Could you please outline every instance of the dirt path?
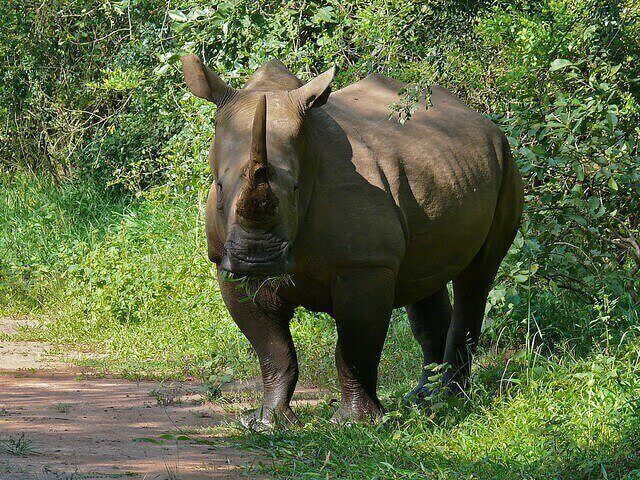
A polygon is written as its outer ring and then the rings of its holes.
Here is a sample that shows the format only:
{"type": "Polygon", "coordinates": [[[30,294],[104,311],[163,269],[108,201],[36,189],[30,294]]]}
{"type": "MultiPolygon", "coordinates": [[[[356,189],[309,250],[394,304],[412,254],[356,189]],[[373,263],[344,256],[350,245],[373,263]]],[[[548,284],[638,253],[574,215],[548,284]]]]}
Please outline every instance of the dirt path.
{"type": "MultiPolygon", "coordinates": [[[[91,377],[74,367],[49,358],[47,354],[48,345],[30,342],[9,342],[0,340],[0,480],[20,480],[141,479],[170,480],[259,478],[252,470],[255,463],[266,460],[256,453],[238,450],[222,434],[224,426],[234,421],[235,412],[248,406],[236,400],[213,404],[203,404],[198,385],[190,383],[163,384],[147,381],[133,382],[121,379],[91,377]]],[[[238,390],[256,388],[251,382],[245,382],[223,396],[236,399],[238,390]]],[[[320,392],[308,390],[302,392],[305,398],[316,398],[320,392]]],[[[2,327],[7,331],[7,319],[2,327]]]]}
{"type": "MultiPolygon", "coordinates": [[[[68,365],[49,354],[49,351],[53,349],[51,345],[39,342],[8,341],[0,339],[0,371],[37,370],[64,370],[68,368],[68,365]]],[[[0,336],[3,334],[13,334],[22,326],[30,326],[33,322],[25,317],[0,317],[0,336]]]]}
{"type": "Polygon", "coordinates": [[[77,375],[65,373],[38,372],[23,374],[0,373],[0,438],[9,436],[18,441],[22,434],[27,443],[23,455],[0,453],[0,478],[11,479],[49,478],[71,479],[82,478],[127,478],[168,479],[239,478],[241,466],[256,461],[253,456],[237,450],[212,437],[197,435],[198,440],[206,439],[212,444],[200,444],[191,439],[178,440],[178,430],[217,426],[230,418],[225,412],[216,412],[183,399],[181,404],[162,405],[149,393],[162,391],[164,387],[154,382],[132,382],[116,379],[78,379],[77,375]],[[173,434],[175,438],[162,438],[168,434],[173,434]]]}

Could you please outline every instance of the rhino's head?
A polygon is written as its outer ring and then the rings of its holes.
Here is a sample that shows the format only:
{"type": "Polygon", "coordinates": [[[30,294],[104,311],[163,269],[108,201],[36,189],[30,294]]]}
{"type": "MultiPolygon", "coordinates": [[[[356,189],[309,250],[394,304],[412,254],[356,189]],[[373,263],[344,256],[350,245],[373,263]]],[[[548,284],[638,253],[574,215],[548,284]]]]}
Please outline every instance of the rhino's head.
{"type": "MultiPolygon", "coordinates": [[[[259,77],[257,84],[237,91],[228,86],[194,55],[181,58],[187,85],[193,94],[213,102],[218,106],[215,137],[210,154],[210,159],[214,182],[208,203],[207,228],[214,231],[221,244],[222,256],[211,259],[218,262],[223,270],[245,275],[277,275],[290,272],[293,268],[292,244],[298,232],[298,222],[301,211],[300,192],[305,185],[300,185],[305,140],[303,132],[304,121],[310,109],[324,105],[329,95],[334,69],[329,70],[303,86],[292,76],[283,83],[259,77]]],[[[261,76],[269,75],[269,71],[263,71],[261,76]]],[[[276,69],[275,74],[284,74],[276,69]]],[[[285,68],[279,63],[277,68],[285,68]]]]}

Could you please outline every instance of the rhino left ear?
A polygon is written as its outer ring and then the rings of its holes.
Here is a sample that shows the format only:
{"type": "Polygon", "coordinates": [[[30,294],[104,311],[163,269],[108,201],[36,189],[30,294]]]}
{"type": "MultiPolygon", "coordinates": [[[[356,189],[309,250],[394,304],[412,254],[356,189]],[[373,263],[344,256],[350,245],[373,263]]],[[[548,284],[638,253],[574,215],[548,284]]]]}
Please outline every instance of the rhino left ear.
{"type": "Polygon", "coordinates": [[[320,107],[326,103],[331,92],[331,84],[336,72],[336,67],[334,66],[328,70],[313,79],[301,87],[291,92],[291,93],[299,102],[305,111],[308,109],[320,107]]]}

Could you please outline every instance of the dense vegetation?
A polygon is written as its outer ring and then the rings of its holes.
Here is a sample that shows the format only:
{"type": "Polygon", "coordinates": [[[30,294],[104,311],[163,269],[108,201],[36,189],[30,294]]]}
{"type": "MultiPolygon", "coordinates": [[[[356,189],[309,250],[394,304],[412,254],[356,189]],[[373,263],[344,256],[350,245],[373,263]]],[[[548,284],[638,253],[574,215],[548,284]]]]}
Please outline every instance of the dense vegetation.
{"type": "MultiPolygon", "coordinates": [[[[0,4],[0,111],[2,122],[0,133],[0,314],[23,314],[42,319],[41,325],[20,332],[24,338],[40,338],[102,354],[85,360],[97,368],[132,376],[199,377],[214,387],[229,377],[241,378],[256,374],[257,362],[221,304],[204,247],[202,209],[209,181],[206,159],[216,108],[185,93],[177,62],[180,53],[196,52],[236,87],[264,60],[277,56],[304,79],[335,64],[339,67],[336,88],[377,71],[411,83],[405,99],[392,106],[409,122],[414,96],[436,81],[456,92],[471,106],[491,117],[507,134],[526,183],[526,209],[522,227],[491,296],[471,402],[436,401],[430,410],[407,411],[396,401],[415,381],[418,350],[399,311],[385,349],[381,375],[383,398],[392,411],[384,425],[335,430],[316,420],[302,430],[272,435],[239,435],[242,443],[264,448],[282,462],[271,468],[273,476],[321,478],[640,478],[640,356],[640,324],[637,310],[640,299],[640,6],[633,0],[544,0],[536,2],[436,0],[246,1],[57,0],[49,2],[6,0],[0,4]]],[[[300,310],[293,328],[305,381],[334,389],[333,356],[334,330],[330,319],[300,310]]],[[[328,418],[330,406],[319,406],[313,415],[328,418]]]]}

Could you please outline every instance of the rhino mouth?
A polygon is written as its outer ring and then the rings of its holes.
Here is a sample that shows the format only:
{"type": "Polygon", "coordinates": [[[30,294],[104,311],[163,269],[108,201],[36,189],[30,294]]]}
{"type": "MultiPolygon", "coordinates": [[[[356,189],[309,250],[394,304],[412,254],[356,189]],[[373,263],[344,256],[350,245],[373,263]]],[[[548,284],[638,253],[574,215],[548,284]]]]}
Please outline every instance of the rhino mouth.
{"type": "Polygon", "coordinates": [[[293,257],[291,251],[291,243],[284,239],[271,235],[262,234],[256,237],[232,235],[225,244],[224,254],[220,265],[222,269],[233,273],[249,275],[279,275],[289,273],[293,270],[293,257]]]}

